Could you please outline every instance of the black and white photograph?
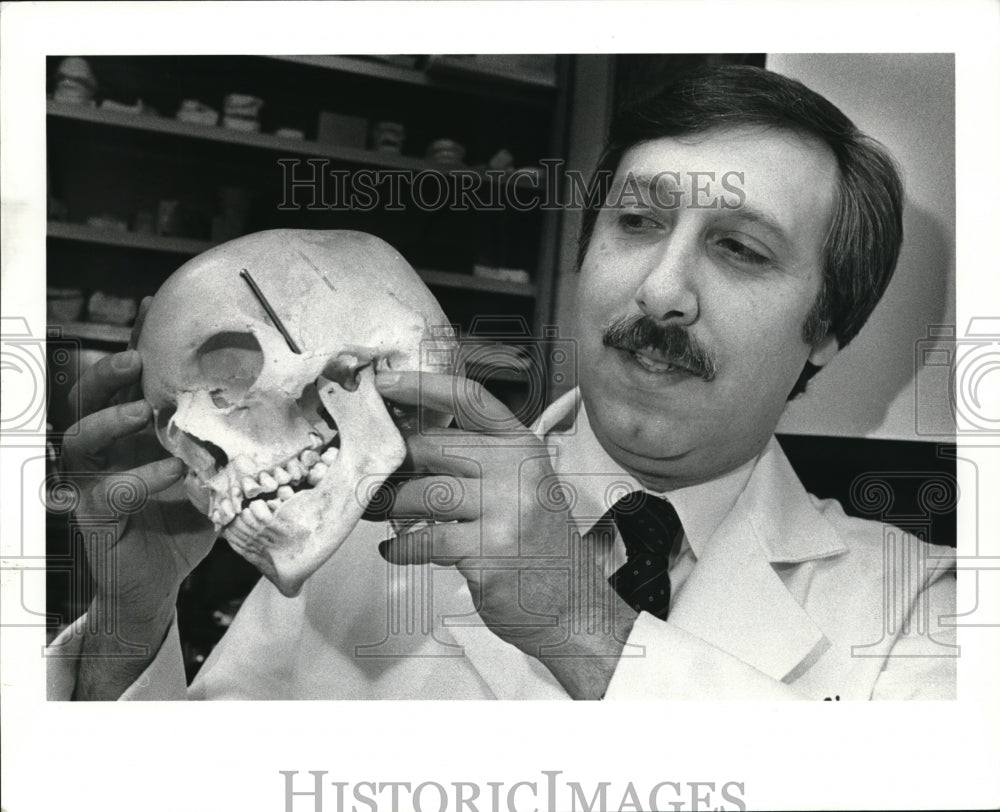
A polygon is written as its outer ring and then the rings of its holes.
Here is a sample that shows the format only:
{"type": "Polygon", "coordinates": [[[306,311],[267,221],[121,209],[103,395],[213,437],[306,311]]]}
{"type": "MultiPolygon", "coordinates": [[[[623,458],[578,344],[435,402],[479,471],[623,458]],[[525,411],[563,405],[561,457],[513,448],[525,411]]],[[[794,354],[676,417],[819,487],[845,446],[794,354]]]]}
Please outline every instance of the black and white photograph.
{"type": "Polygon", "coordinates": [[[996,512],[1000,306],[990,250],[998,96],[996,7],[971,2],[946,26],[943,4],[924,4],[926,28],[878,38],[903,7],[876,3],[859,34],[860,7],[792,12],[778,3],[724,9],[756,35],[712,35],[718,3],[361,3],[51,4],[51,11],[3,9],[3,545],[4,809],[473,810],[988,808],[1000,802],[996,700],[998,600],[996,512]],[[766,26],[780,11],[813,25],[809,36],[775,36],[766,26]]]}

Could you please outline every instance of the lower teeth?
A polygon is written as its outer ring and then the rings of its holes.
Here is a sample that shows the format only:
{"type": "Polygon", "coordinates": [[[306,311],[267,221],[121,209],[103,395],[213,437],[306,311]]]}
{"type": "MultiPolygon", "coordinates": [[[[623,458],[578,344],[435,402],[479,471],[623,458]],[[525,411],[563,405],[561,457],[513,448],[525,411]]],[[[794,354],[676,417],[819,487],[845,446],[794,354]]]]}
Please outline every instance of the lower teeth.
{"type": "MultiPolygon", "coordinates": [[[[286,484],[280,484],[266,472],[260,476],[267,476],[271,481],[266,483],[277,485],[276,489],[268,489],[266,492],[255,483],[248,488],[246,482],[233,507],[240,506],[234,517],[227,522],[225,509],[216,509],[210,517],[217,523],[223,526],[229,525],[246,509],[253,504],[265,504],[273,515],[284,502],[290,499],[297,493],[315,487],[324,478],[339,452],[337,448],[330,446],[321,454],[315,445],[310,451],[309,467],[302,465],[300,460],[294,458],[284,466],[291,473],[290,482],[286,478],[286,484]],[[316,458],[313,463],[312,456],[316,458]]],[[[256,518],[263,520],[262,516],[256,518]]]]}

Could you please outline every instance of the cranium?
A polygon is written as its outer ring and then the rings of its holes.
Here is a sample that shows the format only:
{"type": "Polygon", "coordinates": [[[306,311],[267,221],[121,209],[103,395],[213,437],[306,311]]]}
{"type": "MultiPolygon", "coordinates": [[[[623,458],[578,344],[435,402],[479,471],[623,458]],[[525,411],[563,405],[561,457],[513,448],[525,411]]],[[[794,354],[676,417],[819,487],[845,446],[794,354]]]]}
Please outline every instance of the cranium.
{"type": "Polygon", "coordinates": [[[373,384],[376,369],[451,371],[454,349],[446,321],[439,305],[407,262],[390,245],[371,235],[349,231],[274,230],[252,234],[211,249],[181,266],[158,291],[146,316],[138,345],[143,361],[143,394],[153,409],[160,444],[188,466],[184,487],[191,502],[212,520],[223,537],[289,597],[298,593],[304,581],[333,554],[363,515],[377,487],[403,462],[405,446],[401,431],[413,430],[416,416],[385,405],[373,384]]]}

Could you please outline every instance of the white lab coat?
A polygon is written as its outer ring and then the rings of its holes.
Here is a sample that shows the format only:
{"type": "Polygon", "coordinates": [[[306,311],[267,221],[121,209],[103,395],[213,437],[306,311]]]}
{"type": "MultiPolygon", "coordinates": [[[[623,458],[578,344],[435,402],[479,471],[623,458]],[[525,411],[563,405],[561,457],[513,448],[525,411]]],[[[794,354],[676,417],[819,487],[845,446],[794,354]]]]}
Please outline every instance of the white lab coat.
{"type": "MultiPolygon", "coordinates": [[[[848,517],[836,502],[817,500],[805,491],[774,438],[759,458],[713,486],[699,487],[696,499],[673,492],[688,538],[671,571],[674,596],[668,621],[640,613],[605,698],[720,699],[801,699],[954,698],[955,680],[953,550],[922,543],[887,525],[848,517]]],[[[265,579],[258,583],[189,689],[186,685],[175,623],[155,660],[122,699],[363,699],[568,698],[543,665],[495,637],[479,620],[463,577],[450,567],[394,567],[379,558],[375,545],[390,534],[389,526],[362,522],[331,560],[309,580],[298,598],[285,598],[265,579]]],[[[628,477],[602,452],[580,415],[569,432],[548,429],[571,418],[579,399],[572,392],[549,408],[537,428],[550,441],[556,473],[579,492],[576,521],[585,531],[606,507],[597,496],[628,477]]],[[[70,698],[74,683],[74,660],[65,657],[50,659],[49,698],[70,698]]],[[[79,622],[53,644],[64,656],[80,650],[79,622]]],[[[617,566],[623,558],[620,541],[609,566],[617,566]]]]}

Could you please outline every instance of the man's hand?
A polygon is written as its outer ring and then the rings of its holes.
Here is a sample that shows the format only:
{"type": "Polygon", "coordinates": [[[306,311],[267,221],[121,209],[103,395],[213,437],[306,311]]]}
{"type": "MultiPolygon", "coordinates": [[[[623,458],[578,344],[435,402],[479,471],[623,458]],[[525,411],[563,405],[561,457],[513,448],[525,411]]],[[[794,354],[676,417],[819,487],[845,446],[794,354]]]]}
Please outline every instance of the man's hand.
{"type": "MultiPolygon", "coordinates": [[[[81,497],[75,513],[78,521],[97,520],[104,524],[117,514],[117,532],[85,534],[85,546],[95,586],[95,596],[89,612],[91,630],[85,639],[74,699],[114,699],[139,676],[155,655],[170,624],[181,582],[210,550],[215,538],[211,523],[190,505],[181,486],[184,464],[162,451],[153,431],[151,406],[140,397],[141,358],[134,348],[99,360],[82,374],[70,401],[81,404],[77,422],[65,437],[61,465],[64,480],[74,483],[81,497]],[[141,502],[124,515],[116,509],[117,494],[126,493],[141,502]]],[[[148,302],[143,303],[130,346],[134,344],[148,302]]]]}
{"type": "Polygon", "coordinates": [[[508,409],[476,382],[445,375],[396,372],[379,375],[375,381],[385,399],[455,415],[455,428],[420,431],[407,439],[410,465],[421,475],[398,487],[391,515],[398,520],[433,521],[429,527],[404,532],[381,545],[381,553],[390,563],[454,565],[464,575],[482,620],[497,636],[543,662],[574,698],[600,698],[604,693],[636,615],[606,583],[603,562],[607,547],[574,533],[566,499],[560,492],[545,444],[519,423],[508,409]]]}

